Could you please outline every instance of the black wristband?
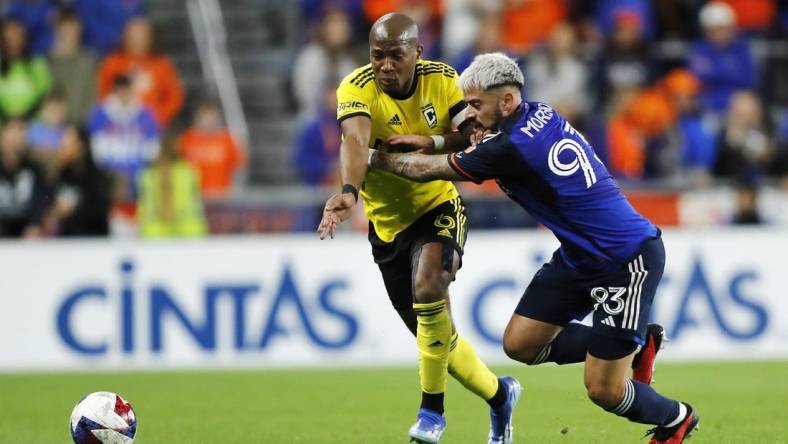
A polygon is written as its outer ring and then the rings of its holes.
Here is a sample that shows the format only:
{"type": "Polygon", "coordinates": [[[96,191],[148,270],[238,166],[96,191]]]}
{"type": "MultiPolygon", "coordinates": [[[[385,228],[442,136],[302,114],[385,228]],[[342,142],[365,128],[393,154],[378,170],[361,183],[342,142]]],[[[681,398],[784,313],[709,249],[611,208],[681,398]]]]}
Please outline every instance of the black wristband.
{"type": "Polygon", "coordinates": [[[357,203],[358,199],[359,192],[357,188],[351,184],[344,184],[342,188],[342,193],[352,193],[357,203]]]}

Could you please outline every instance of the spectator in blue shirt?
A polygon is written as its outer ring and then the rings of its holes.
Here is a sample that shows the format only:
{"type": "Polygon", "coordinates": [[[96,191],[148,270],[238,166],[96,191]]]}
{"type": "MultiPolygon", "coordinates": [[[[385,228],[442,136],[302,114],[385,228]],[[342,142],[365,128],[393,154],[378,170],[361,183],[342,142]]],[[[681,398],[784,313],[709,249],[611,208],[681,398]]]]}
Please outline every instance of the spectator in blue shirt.
{"type": "Polygon", "coordinates": [[[114,196],[116,200],[128,202],[136,199],[136,188],[137,177],[146,165],[157,157],[159,152],[159,129],[151,111],[147,109],[135,98],[130,79],[125,76],[119,76],[115,79],[113,92],[104,102],[93,111],[88,123],[93,157],[98,166],[107,170],[113,175],[115,187],[114,196]]]}
{"type": "Polygon", "coordinates": [[[748,41],[737,34],[736,18],[732,9],[726,3],[712,2],[703,7],[700,14],[700,24],[703,29],[704,37],[693,45],[688,56],[688,68],[702,81],[701,103],[708,110],[720,116],[727,109],[732,95],[735,91],[743,89],[755,89],[757,85],[757,75],[755,62],[748,41]]]}
{"type": "Polygon", "coordinates": [[[62,95],[56,92],[48,95],[43,101],[38,115],[31,123],[28,129],[27,136],[27,143],[30,148],[31,155],[49,170],[53,164],[63,136],[66,126],[67,105],[62,95]]]}
{"type": "Polygon", "coordinates": [[[304,183],[311,185],[334,185],[338,179],[337,170],[341,131],[340,127],[336,124],[336,113],[337,103],[335,91],[336,82],[328,80],[324,84],[322,95],[322,105],[313,117],[306,122],[299,130],[296,139],[292,160],[294,167],[304,183]]]}
{"type": "Polygon", "coordinates": [[[84,42],[86,46],[93,49],[100,56],[106,54],[117,47],[119,43],[126,24],[131,18],[145,14],[144,0],[74,0],[73,6],[82,20],[84,28],[84,42]]]}
{"type": "Polygon", "coordinates": [[[715,139],[711,132],[704,126],[697,98],[700,88],[700,83],[697,78],[685,69],[676,69],[667,74],[662,83],[663,89],[676,112],[676,121],[668,133],[667,141],[661,161],[663,176],[671,176],[682,179],[691,185],[700,186],[709,184],[716,157],[715,139]]]}
{"type": "Polygon", "coordinates": [[[4,15],[22,23],[26,30],[29,37],[29,44],[28,49],[32,55],[42,55],[48,52],[53,42],[54,36],[54,23],[58,8],[57,0],[13,0],[7,7],[4,15]]]}

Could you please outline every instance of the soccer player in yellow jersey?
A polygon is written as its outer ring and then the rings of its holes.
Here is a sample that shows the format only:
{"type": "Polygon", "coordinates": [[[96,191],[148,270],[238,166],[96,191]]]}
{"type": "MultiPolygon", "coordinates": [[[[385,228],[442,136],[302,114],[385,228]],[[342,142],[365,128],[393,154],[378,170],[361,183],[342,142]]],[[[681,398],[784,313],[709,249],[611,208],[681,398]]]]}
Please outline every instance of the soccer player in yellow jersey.
{"type": "Polygon", "coordinates": [[[343,131],[340,156],[343,190],[328,200],[319,229],[321,239],[333,237],[337,225],[348,218],[361,194],[370,224],[369,236],[374,259],[380,268],[390,301],[417,340],[422,399],[416,422],[408,432],[413,442],[438,443],[446,427],[443,403],[447,374],[451,374],[465,387],[488,402],[491,408],[491,426],[488,442],[496,444],[511,443],[511,415],[521,391],[520,384],[512,377],[498,378],[480,361],[471,345],[456,333],[450,314],[448,288],[460,265],[468,227],[464,206],[454,185],[446,181],[417,183],[380,170],[367,169],[368,149],[384,146],[412,145],[432,151],[465,149],[469,139],[453,129],[463,122],[465,105],[456,82],[458,73],[446,64],[420,60],[423,48],[418,39],[418,28],[410,18],[401,14],[387,14],[372,25],[369,38],[371,63],[354,71],[343,80],[337,90],[337,119],[343,131]]]}

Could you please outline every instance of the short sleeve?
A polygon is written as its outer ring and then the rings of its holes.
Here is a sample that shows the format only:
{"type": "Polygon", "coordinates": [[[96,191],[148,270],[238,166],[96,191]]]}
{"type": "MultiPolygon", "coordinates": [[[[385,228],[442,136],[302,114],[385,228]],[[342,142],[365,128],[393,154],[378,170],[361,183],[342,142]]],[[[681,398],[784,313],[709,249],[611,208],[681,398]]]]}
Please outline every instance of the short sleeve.
{"type": "Polygon", "coordinates": [[[516,151],[505,135],[500,133],[479,144],[464,151],[450,154],[448,160],[451,167],[460,175],[476,183],[481,183],[488,179],[500,178],[516,171],[516,166],[520,164],[516,151]]]}
{"type": "Polygon", "coordinates": [[[349,81],[345,81],[337,88],[337,122],[339,123],[348,118],[361,115],[371,117],[370,108],[370,100],[361,88],[349,81]]]}

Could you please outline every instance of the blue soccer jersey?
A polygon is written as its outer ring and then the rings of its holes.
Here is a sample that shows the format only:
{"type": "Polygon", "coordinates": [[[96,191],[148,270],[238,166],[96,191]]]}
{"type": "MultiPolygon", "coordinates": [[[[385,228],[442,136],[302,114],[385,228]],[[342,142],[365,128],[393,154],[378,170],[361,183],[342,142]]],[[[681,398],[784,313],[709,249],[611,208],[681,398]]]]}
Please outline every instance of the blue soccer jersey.
{"type": "Polygon", "coordinates": [[[504,119],[499,126],[500,132],[466,151],[452,154],[448,158],[451,167],[459,174],[477,183],[493,178],[505,193],[555,234],[561,243],[560,253],[571,267],[583,269],[602,269],[611,264],[624,264],[633,257],[644,241],[658,235],[658,229],[648,220],[634,210],[584,137],[561,116],[546,104],[537,102],[523,102],[515,113],[504,119]]]}

